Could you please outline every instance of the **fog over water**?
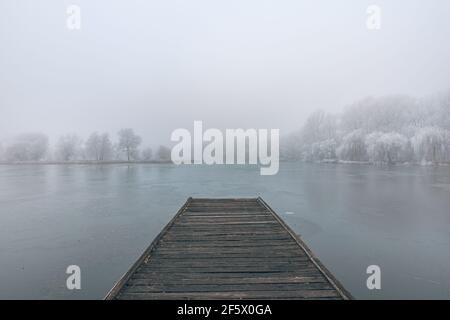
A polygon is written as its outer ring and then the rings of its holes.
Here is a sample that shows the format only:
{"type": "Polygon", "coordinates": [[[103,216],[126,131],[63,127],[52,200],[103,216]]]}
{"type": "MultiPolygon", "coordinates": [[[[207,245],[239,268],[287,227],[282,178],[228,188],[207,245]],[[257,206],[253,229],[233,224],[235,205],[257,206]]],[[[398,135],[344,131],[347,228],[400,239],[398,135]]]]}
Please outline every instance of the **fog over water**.
{"type": "Polygon", "coordinates": [[[45,132],[54,141],[62,134],[75,132],[85,138],[94,130],[105,131],[115,134],[122,127],[133,127],[148,145],[167,143],[173,130],[180,127],[191,129],[194,120],[203,120],[207,127],[230,128],[241,127],[280,128],[283,133],[298,129],[312,111],[319,108],[335,113],[360,98],[393,94],[406,94],[418,97],[448,89],[450,82],[449,1],[376,1],[382,10],[381,30],[373,31],[366,28],[366,9],[373,1],[346,1],[344,5],[336,1],[186,1],[115,1],[108,0],[48,1],[15,1],[1,0],[0,5],[0,140],[8,139],[22,132],[45,132]],[[81,31],[71,31],[66,28],[67,7],[70,3],[81,7],[81,31]]]}
{"type": "Polygon", "coordinates": [[[298,163],[281,163],[279,174],[272,176],[260,176],[257,166],[178,166],[163,164],[144,164],[93,166],[88,165],[0,166],[0,282],[2,286],[0,298],[38,299],[59,298],[73,299],[79,298],[102,299],[117,280],[134,262],[189,196],[198,197],[253,197],[259,194],[302,238],[324,264],[357,299],[450,299],[449,212],[450,172],[447,167],[430,167],[408,166],[391,167],[298,163]],[[82,290],[66,290],[67,266],[76,263],[82,270],[82,290]],[[381,267],[381,290],[368,290],[366,268],[374,264],[381,267]]]}

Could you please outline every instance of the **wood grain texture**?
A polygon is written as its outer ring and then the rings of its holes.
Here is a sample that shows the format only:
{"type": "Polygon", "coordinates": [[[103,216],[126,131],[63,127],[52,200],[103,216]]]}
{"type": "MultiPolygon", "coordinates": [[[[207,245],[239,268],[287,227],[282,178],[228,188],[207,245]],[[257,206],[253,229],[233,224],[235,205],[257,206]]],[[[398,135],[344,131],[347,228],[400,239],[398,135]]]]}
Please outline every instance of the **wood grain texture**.
{"type": "Polygon", "coordinates": [[[129,271],[120,279],[107,295],[105,299],[351,299],[350,295],[312,253],[301,240],[261,198],[225,199],[195,199],[189,198],[171,221],[162,231],[129,271]]]}

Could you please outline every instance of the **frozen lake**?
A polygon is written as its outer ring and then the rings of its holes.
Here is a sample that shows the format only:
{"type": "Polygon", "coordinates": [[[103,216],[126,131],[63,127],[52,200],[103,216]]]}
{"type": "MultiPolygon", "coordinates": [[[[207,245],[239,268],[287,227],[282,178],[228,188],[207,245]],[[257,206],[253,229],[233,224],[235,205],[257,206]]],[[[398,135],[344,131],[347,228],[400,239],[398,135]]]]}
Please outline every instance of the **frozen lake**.
{"type": "Polygon", "coordinates": [[[260,176],[258,167],[220,166],[177,166],[152,164],[116,165],[46,165],[0,166],[0,298],[45,299],[49,298],[88,299],[102,299],[114,283],[130,266],[171,218],[188,197],[262,197],[303,239],[327,267],[356,298],[442,298],[450,299],[450,167],[418,167],[414,166],[382,167],[355,165],[281,163],[279,173],[274,176],[260,176]],[[82,275],[81,290],[66,290],[66,267],[73,264],[80,265],[82,275]],[[382,290],[368,290],[366,286],[366,267],[374,264],[381,267],[382,290]]]}

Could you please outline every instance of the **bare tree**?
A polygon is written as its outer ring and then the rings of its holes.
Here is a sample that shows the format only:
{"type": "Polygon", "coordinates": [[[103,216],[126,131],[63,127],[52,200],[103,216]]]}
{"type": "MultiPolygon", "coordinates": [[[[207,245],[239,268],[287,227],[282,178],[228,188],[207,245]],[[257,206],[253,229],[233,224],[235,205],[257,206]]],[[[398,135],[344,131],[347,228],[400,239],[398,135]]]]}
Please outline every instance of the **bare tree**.
{"type": "Polygon", "coordinates": [[[153,154],[152,148],[148,147],[146,148],[142,151],[142,160],[147,161],[148,161],[152,160],[153,154]]]}
{"type": "Polygon", "coordinates": [[[110,159],[113,153],[113,149],[111,139],[110,141],[109,134],[107,133],[103,133],[100,137],[100,161],[102,161],[110,159]]]}
{"type": "Polygon", "coordinates": [[[112,154],[112,144],[107,133],[100,134],[97,132],[93,132],[90,136],[86,142],[86,154],[88,158],[98,161],[102,161],[106,160],[110,158],[112,154]]]}
{"type": "Polygon", "coordinates": [[[91,134],[86,142],[86,156],[90,159],[99,161],[100,159],[100,135],[97,133],[99,132],[95,132],[91,134]]]}
{"type": "Polygon", "coordinates": [[[142,141],[141,137],[135,134],[133,129],[127,128],[125,129],[121,129],[118,134],[119,136],[119,141],[118,146],[121,151],[125,153],[128,161],[132,159],[136,159],[136,158],[138,154],[138,147],[141,143],[142,141]]]}
{"type": "Polygon", "coordinates": [[[22,134],[16,137],[13,143],[7,148],[6,153],[6,159],[9,161],[39,161],[43,159],[46,155],[48,150],[48,138],[46,135],[39,133],[28,133],[26,134],[22,134]]]}
{"type": "Polygon", "coordinates": [[[74,134],[66,134],[68,135],[61,136],[56,146],[56,150],[57,156],[60,160],[65,161],[72,161],[77,159],[80,154],[82,142],[78,136],[74,134]]]}

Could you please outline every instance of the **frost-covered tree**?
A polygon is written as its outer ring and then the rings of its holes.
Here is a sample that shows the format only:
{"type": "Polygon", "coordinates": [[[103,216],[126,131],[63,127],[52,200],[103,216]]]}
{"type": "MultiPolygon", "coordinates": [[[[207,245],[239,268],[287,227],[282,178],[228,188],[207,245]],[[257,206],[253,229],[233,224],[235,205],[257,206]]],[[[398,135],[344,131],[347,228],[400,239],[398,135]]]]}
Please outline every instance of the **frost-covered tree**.
{"type": "Polygon", "coordinates": [[[112,144],[107,133],[100,134],[94,131],[90,136],[86,142],[86,155],[89,159],[93,160],[102,161],[110,159],[113,153],[112,148],[112,144]]]}
{"type": "Polygon", "coordinates": [[[349,161],[365,161],[367,158],[367,154],[365,144],[365,136],[363,130],[358,129],[349,133],[342,138],[342,144],[338,147],[337,152],[339,159],[349,161]]]}
{"type": "MultiPolygon", "coordinates": [[[[329,149],[334,145],[337,134],[337,119],[336,115],[328,114],[320,110],[310,115],[298,136],[298,145],[295,141],[296,136],[294,135],[290,137],[290,144],[298,149],[291,153],[291,157],[295,158],[297,154],[304,160],[311,161],[315,160],[332,159],[335,152],[329,149]],[[332,154],[327,155],[327,152],[332,154]]],[[[286,147],[284,147],[284,153],[287,154],[286,147]]]]}
{"type": "Polygon", "coordinates": [[[310,115],[307,120],[302,130],[301,134],[302,142],[306,144],[311,144],[315,142],[322,141],[336,137],[337,125],[337,120],[334,115],[328,114],[321,110],[319,110],[310,115]]]}
{"type": "Polygon", "coordinates": [[[405,161],[407,158],[408,143],[408,139],[404,136],[400,134],[395,132],[385,133],[378,132],[374,132],[366,136],[366,148],[368,156],[370,161],[378,163],[384,163],[393,164],[399,162],[405,161]]]}
{"type": "Polygon", "coordinates": [[[119,138],[118,148],[123,152],[124,152],[128,161],[133,160],[131,159],[136,159],[138,155],[138,148],[142,141],[141,137],[135,134],[133,129],[127,128],[126,129],[122,129],[118,132],[119,138]]]}
{"type": "Polygon", "coordinates": [[[450,131],[450,89],[449,91],[439,94],[439,107],[440,105],[439,111],[440,115],[439,120],[439,125],[444,129],[448,131],[450,131]]]}
{"type": "Polygon", "coordinates": [[[333,156],[333,149],[340,160],[355,161],[366,161],[390,163],[415,161],[426,163],[450,162],[450,91],[445,92],[418,99],[405,96],[388,96],[375,98],[371,97],[360,100],[350,106],[340,115],[329,115],[321,111],[314,112],[306,121],[299,133],[291,134],[281,144],[282,155],[286,159],[299,159],[315,161],[321,161],[333,156]]]}
{"type": "Polygon", "coordinates": [[[4,148],[2,142],[0,142],[0,161],[4,161],[5,159],[5,153],[4,148]]]}
{"type": "Polygon", "coordinates": [[[65,161],[71,161],[79,159],[82,153],[82,141],[77,135],[73,134],[67,134],[60,137],[57,143],[56,148],[56,156],[58,160],[65,161]]]}
{"type": "Polygon", "coordinates": [[[98,132],[93,132],[89,137],[86,142],[85,146],[86,156],[91,160],[100,160],[100,136],[98,132]]]}
{"type": "Polygon", "coordinates": [[[417,127],[430,127],[435,126],[439,127],[443,129],[450,130],[450,90],[444,92],[440,92],[436,94],[431,95],[421,99],[419,107],[416,113],[420,114],[422,119],[417,127]]]}
{"type": "Polygon", "coordinates": [[[446,161],[446,158],[448,155],[450,147],[450,134],[447,130],[437,127],[426,127],[420,129],[412,139],[412,143],[414,150],[415,155],[418,161],[423,162],[430,162],[434,163],[446,161]]]}
{"type": "Polygon", "coordinates": [[[312,159],[317,161],[317,160],[321,161],[326,160],[333,160],[337,158],[336,153],[337,144],[335,140],[336,139],[330,138],[332,139],[329,139],[314,143],[311,146],[311,155],[312,159]]]}
{"type": "Polygon", "coordinates": [[[5,156],[8,161],[38,161],[42,160],[46,157],[48,149],[48,138],[45,134],[37,133],[27,133],[19,135],[15,138],[12,144],[7,147],[5,156]]]}
{"type": "Polygon", "coordinates": [[[366,98],[357,102],[352,105],[343,113],[342,118],[341,128],[344,132],[348,133],[352,131],[360,129],[366,132],[380,131],[385,132],[400,131],[403,126],[408,122],[411,116],[411,113],[415,113],[417,103],[415,99],[405,96],[387,96],[385,97],[374,98],[372,97],[366,98]]]}
{"type": "Polygon", "coordinates": [[[100,137],[100,159],[98,160],[102,161],[111,159],[113,152],[112,142],[111,141],[108,133],[103,133],[100,137]]]}

